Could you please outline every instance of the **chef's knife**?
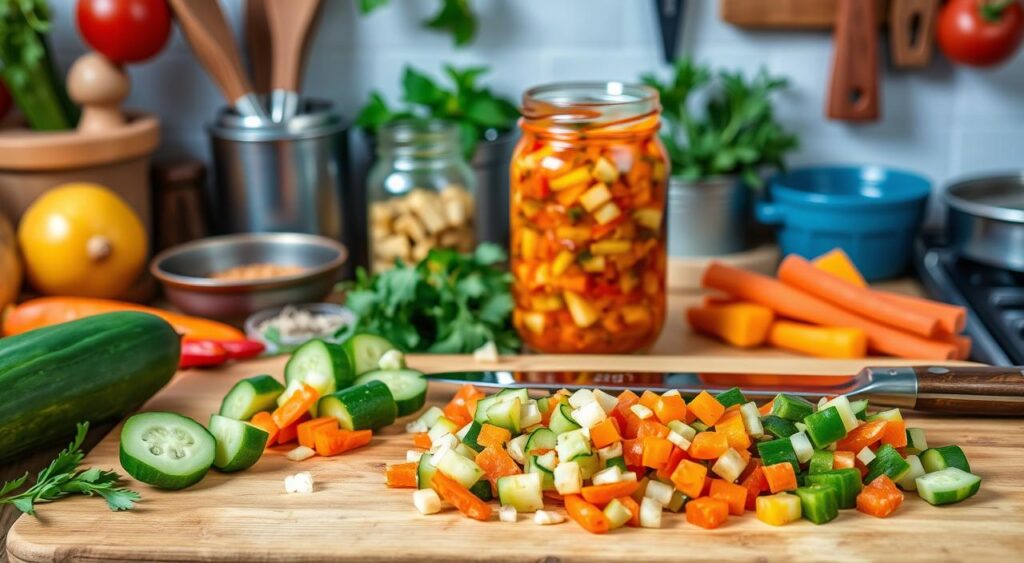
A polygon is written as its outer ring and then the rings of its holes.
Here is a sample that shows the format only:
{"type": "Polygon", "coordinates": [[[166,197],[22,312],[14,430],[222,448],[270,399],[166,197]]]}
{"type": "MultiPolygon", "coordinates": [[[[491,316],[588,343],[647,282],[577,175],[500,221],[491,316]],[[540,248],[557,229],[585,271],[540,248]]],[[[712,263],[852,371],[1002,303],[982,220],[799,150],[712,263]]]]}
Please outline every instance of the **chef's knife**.
{"type": "Polygon", "coordinates": [[[677,388],[682,394],[698,394],[702,389],[713,393],[737,386],[751,399],[769,399],[782,392],[815,400],[823,396],[843,395],[869,399],[873,405],[905,408],[927,412],[979,415],[1024,416],[1024,367],[934,366],[911,367],[867,367],[853,376],[821,375],[788,375],[709,373],[563,371],[490,371],[442,373],[427,375],[433,381],[455,383],[471,383],[484,387],[521,387],[539,389],[560,389],[599,388],[611,390],[631,389],[661,391],[677,388]]]}
{"type": "Polygon", "coordinates": [[[674,60],[684,16],[685,4],[684,0],[654,0],[660,32],[664,61],[669,64],[674,60]]]}

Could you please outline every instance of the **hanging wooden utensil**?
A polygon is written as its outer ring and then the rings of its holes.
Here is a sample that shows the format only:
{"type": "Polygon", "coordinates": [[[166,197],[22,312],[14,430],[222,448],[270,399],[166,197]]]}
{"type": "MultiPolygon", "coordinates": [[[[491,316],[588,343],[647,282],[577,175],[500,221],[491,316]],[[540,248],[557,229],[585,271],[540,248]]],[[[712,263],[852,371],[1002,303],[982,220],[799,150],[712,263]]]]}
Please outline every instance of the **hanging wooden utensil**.
{"type": "Polygon", "coordinates": [[[674,60],[684,21],[685,0],[653,0],[658,18],[664,61],[670,63],[674,60]]]}
{"type": "Polygon", "coordinates": [[[833,59],[827,105],[827,116],[831,119],[849,121],[872,121],[878,119],[880,111],[878,80],[878,53],[875,2],[862,0],[839,0],[836,13],[833,59]]]}
{"type": "Polygon", "coordinates": [[[934,43],[935,27],[940,0],[891,0],[889,18],[889,46],[892,63],[899,68],[917,68],[926,66],[930,63],[934,43]]]}

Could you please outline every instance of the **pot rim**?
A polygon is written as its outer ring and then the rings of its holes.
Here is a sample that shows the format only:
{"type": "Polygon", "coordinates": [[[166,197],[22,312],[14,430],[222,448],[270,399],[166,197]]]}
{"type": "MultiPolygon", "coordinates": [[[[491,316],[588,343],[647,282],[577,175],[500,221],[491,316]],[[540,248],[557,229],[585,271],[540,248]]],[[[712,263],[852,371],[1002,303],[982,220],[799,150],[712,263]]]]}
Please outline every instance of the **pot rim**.
{"type": "Polygon", "coordinates": [[[932,191],[932,182],[923,175],[909,170],[873,164],[861,165],[833,165],[811,166],[795,168],[774,175],[769,182],[769,192],[773,199],[785,201],[787,203],[815,206],[830,206],[839,205],[858,208],[873,208],[911,204],[920,204],[926,202],[932,191]],[[890,180],[888,176],[900,176],[899,181],[904,184],[898,193],[888,193],[874,197],[861,195],[817,193],[796,188],[785,183],[787,177],[803,173],[823,173],[832,175],[839,174],[845,175],[854,174],[860,179],[866,175],[878,175],[878,184],[883,185],[890,180]]]}
{"type": "Polygon", "coordinates": [[[943,194],[944,200],[951,210],[958,211],[974,217],[988,219],[1010,223],[1024,223],[1024,210],[1008,208],[990,204],[976,202],[966,198],[966,194],[957,193],[981,188],[975,186],[996,183],[1016,184],[1024,192],[1024,171],[993,175],[979,175],[959,179],[949,184],[943,194]]]}

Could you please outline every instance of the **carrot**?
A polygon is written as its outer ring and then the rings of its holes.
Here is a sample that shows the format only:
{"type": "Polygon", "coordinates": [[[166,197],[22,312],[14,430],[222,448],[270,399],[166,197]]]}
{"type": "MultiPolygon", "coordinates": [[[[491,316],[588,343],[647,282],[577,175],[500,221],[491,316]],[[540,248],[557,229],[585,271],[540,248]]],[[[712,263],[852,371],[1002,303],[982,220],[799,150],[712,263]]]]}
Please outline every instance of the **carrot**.
{"type": "Polygon", "coordinates": [[[710,426],[714,425],[717,421],[725,412],[725,407],[720,403],[709,393],[704,389],[688,405],[689,412],[691,412],[706,425],[710,426]]]}
{"type": "Polygon", "coordinates": [[[773,409],[774,403],[774,398],[772,400],[764,404],[758,408],[759,414],[763,416],[769,415],[773,409]]]}
{"type": "Polygon", "coordinates": [[[891,420],[886,422],[884,431],[881,440],[881,444],[889,444],[896,448],[902,448],[907,446],[907,439],[905,427],[905,422],[902,420],[891,420]]]}
{"type": "Polygon", "coordinates": [[[671,481],[671,476],[681,460],[687,457],[685,452],[678,447],[673,446],[668,459],[661,468],[657,469],[656,474],[658,478],[667,481],[671,481]]]}
{"type": "Polygon", "coordinates": [[[590,429],[590,437],[595,447],[600,449],[613,444],[622,440],[620,433],[614,418],[607,418],[590,429]]]}
{"type": "Polygon", "coordinates": [[[812,262],[815,267],[853,285],[864,288],[868,287],[868,284],[847,254],[841,248],[837,248],[816,258],[812,262]]]}
{"type": "Polygon", "coordinates": [[[480,499],[458,482],[437,470],[431,480],[433,486],[442,499],[450,503],[466,516],[481,521],[486,521],[490,518],[492,510],[491,506],[480,499]]]}
{"type": "Polygon", "coordinates": [[[857,496],[856,501],[857,509],[867,514],[881,518],[887,517],[903,503],[904,495],[887,475],[881,475],[865,486],[857,496]]]}
{"type": "Polygon", "coordinates": [[[685,420],[687,409],[685,401],[680,395],[660,396],[653,409],[652,409],[657,417],[664,425],[674,420],[685,420]]]}
{"type": "Polygon", "coordinates": [[[299,444],[311,448],[315,448],[315,443],[314,434],[317,428],[321,427],[338,428],[338,421],[333,417],[318,417],[301,423],[297,425],[297,436],[299,444]]]}
{"type": "Polygon", "coordinates": [[[837,450],[855,452],[859,452],[864,448],[872,445],[881,440],[885,433],[887,422],[883,420],[876,420],[878,421],[867,422],[850,431],[847,435],[836,443],[837,450]]]}
{"type": "Polygon", "coordinates": [[[777,277],[784,283],[802,290],[809,294],[873,320],[927,338],[935,337],[939,328],[939,323],[937,318],[904,308],[880,298],[869,288],[859,287],[816,268],[808,261],[797,255],[788,255],[778,268],[777,277]]]}
{"type": "Polygon", "coordinates": [[[671,431],[667,426],[651,420],[643,420],[638,427],[636,438],[641,439],[648,437],[667,438],[671,431]]]}
{"type": "Polygon", "coordinates": [[[279,429],[269,412],[258,412],[250,419],[249,423],[266,431],[269,434],[266,446],[269,446],[276,443],[276,439],[279,432],[279,429]]]}
{"type": "Polygon", "coordinates": [[[731,304],[741,302],[728,295],[717,294],[715,295],[705,295],[702,300],[701,303],[703,307],[710,307],[731,304]]]}
{"type": "Polygon", "coordinates": [[[728,414],[719,419],[715,426],[715,432],[725,436],[729,447],[739,451],[745,451],[750,447],[752,443],[741,414],[737,410],[734,414],[728,414]]]}
{"type": "Polygon", "coordinates": [[[288,426],[298,420],[303,414],[307,413],[319,398],[319,393],[312,387],[304,383],[288,400],[273,411],[272,416],[279,428],[283,428],[288,426]]]}
{"type": "Polygon", "coordinates": [[[361,447],[369,444],[372,439],[372,431],[368,429],[364,430],[360,430],[350,431],[349,441],[347,442],[345,451],[347,451],[361,447]]]}
{"type": "Polygon", "coordinates": [[[627,496],[632,495],[639,487],[639,481],[620,481],[618,482],[599,485],[584,486],[581,490],[581,494],[586,501],[595,505],[602,507],[618,497],[627,496]]]}
{"type": "Polygon", "coordinates": [[[821,327],[781,320],[774,323],[769,333],[768,342],[774,347],[790,350],[813,356],[831,358],[861,358],[867,355],[867,337],[863,330],[856,328],[830,327],[821,327]]]}
{"type": "Polygon", "coordinates": [[[413,434],[413,443],[414,447],[422,449],[430,449],[432,445],[432,442],[427,432],[422,432],[413,434]]]}
{"type": "Polygon", "coordinates": [[[667,462],[674,446],[669,440],[662,438],[651,436],[647,436],[642,439],[643,446],[642,465],[649,468],[658,469],[662,468],[667,462]]]}
{"type": "Polygon", "coordinates": [[[632,512],[632,516],[628,524],[630,527],[640,527],[640,505],[630,496],[626,496],[616,499],[632,512]]]}
{"type": "Polygon", "coordinates": [[[768,489],[768,484],[764,477],[763,468],[758,461],[753,471],[739,483],[747,490],[747,495],[745,499],[745,510],[755,510],[756,506],[756,499],[760,494],[768,489]]]}
{"type": "Polygon", "coordinates": [[[416,488],[418,485],[418,464],[414,462],[392,464],[387,466],[386,471],[386,485],[391,488],[416,488]]]}
{"type": "Polygon", "coordinates": [[[476,408],[477,401],[486,395],[470,384],[463,384],[449,403],[443,409],[446,417],[452,420],[461,427],[471,422],[476,408]]]}
{"type": "Polygon", "coordinates": [[[185,337],[193,339],[226,340],[232,341],[246,339],[245,333],[226,324],[202,318],[173,313],[162,309],[141,306],[136,304],[112,300],[74,297],[44,297],[27,301],[8,311],[3,320],[3,335],[8,336],[19,334],[40,328],[105,313],[121,311],[137,311],[152,314],[161,318],[171,324],[175,331],[185,337]]]}
{"type": "Polygon", "coordinates": [[[520,467],[499,444],[498,446],[489,446],[476,455],[475,460],[476,464],[484,471],[488,480],[496,486],[497,481],[500,477],[522,473],[520,467]]]}
{"type": "Polygon", "coordinates": [[[696,498],[700,496],[703,491],[707,475],[707,466],[688,460],[682,459],[671,476],[671,480],[677,489],[685,495],[691,498],[696,498]]]}
{"type": "Polygon", "coordinates": [[[761,467],[762,471],[772,493],[795,490],[798,486],[796,475],[792,465],[789,461],[761,467]]]}
{"type": "Polygon", "coordinates": [[[705,460],[716,459],[726,453],[730,447],[726,435],[718,432],[700,432],[694,438],[691,443],[688,453],[691,458],[705,460]]]}
{"type": "Polygon", "coordinates": [[[656,407],[658,402],[661,397],[657,394],[649,390],[645,390],[639,399],[639,404],[640,404],[652,410],[653,411],[656,407]]]}
{"type": "Polygon", "coordinates": [[[855,467],[856,455],[854,451],[840,450],[833,451],[833,469],[838,469],[851,468],[855,467]]]}
{"type": "Polygon", "coordinates": [[[712,479],[710,487],[710,497],[726,502],[729,508],[730,514],[735,515],[742,516],[745,510],[748,492],[746,487],[723,480],[719,479],[712,479]]]}
{"type": "Polygon", "coordinates": [[[877,295],[884,300],[908,310],[915,310],[925,315],[932,316],[938,319],[942,332],[952,335],[961,333],[966,327],[967,314],[965,308],[927,299],[883,291],[875,291],[877,295]]]}
{"type": "Polygon", "coordinates": [[[867,335],[869,348],[885,354],[916,359],[945,360],[952,358],[957,351],[952,344],[926,339],[900,331],[857,315],[767,276],[732,267],[718,262],[712,262],[706,269],[702,282],[703,286],[724,291],[746,300],[753,301],[773,309],[779,314],[787,317],[825,326],[843,326],[863,329],[867,335]]]}
{"type": "Polygon", "coordinates": [[[511,432],[507,429],[486,423],[484,423],[479,432],[477,439],[478,444],[485,447],[494,446],[500,448],[511,439],[511,432]]]}
{"type": "Polygon", "coordinates": [[[601,510],[592,504],[583,499],[580,495],[571,494],[564,496],[565,507],[569,516],[582,527],[589,532],[597,534],[603,534],[608,532],[610,528],[610,523],[607,518],[601,510]]]}
{"type": "Polygon", "coordinates": [[[282,445],[291,443],[296,441],[298,436],[298,425],[307,421],[310,417],[308,411],[301,414],[299,418],[294,422],[286,426],[280,428],[277,438],[277,445],[282,445]]]}
{"type": "Polygon", "coordinates": [[[461,427],[464,426],[472,421],[472,417],[466,414],[466,409],[464,406],[456,405],[449,403],[443,407],[442,411],[443,411],[445,417],[454,422],[457,426],[461,427]]]}
{"type": "Polygon", "coordinates": [[[713,529],[718,527],[728,519],[730,509],[728,504],[721,500],[709,497],[703,497],[692,500],[686,504],[686,517],[688,522],[706,529],[713,529]]]}
{"type": "Polygon", "coordinates": [[[363,430],[353,431],[338,429],[332,429],[325,427],[320,427],[315,433],[315,448],[318,454],[325,457],[337,455],[368,444],[372,438],[372,432],[369,430],[363,430]]]}
{"type": "Polygon", "coordinates": [[[642,467],[643,443],[643,438],[633,438],[623,440],[623,456],[627,467],[642,467]]]}
{"type": "Polygon", "coordinates": [[[745,303],[733,303],[723,305],[704,307],[692,307],[687,310],[687,320],[694,330],[717,337],[734,346],[745,348],[760,346],[767,337],[774,315],[771,309],[760,305],[745,303]]]}

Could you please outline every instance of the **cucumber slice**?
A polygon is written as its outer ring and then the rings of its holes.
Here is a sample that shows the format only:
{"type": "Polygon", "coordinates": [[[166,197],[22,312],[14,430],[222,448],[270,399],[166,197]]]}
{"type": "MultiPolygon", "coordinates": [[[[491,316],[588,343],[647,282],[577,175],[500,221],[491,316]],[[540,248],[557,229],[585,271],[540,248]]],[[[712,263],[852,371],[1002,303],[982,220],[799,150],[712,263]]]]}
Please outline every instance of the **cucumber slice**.
{"type": "Polygon", "coordinates": [[[215,460],[216,442],[213,436],[200,424],[194,420],[176,413],[160,412],[148,412],[134,415],[127,419],[121,432],[120,441],[120,462],[125,471],[137,480],[159,488],[170,489],[182,489],[199,482],[209,470],[215,460]]]}
{"type": "Polygon", "coordinates": [[[917,490],[916,479],[926,474],[922,464],[918,456],[913,454],[909,454],[906,459],[910,469],[896,484],[905,490],[912,491],[917,490]]]}
{"type": "Polygon", "coordinates": [[[960,446],[952,445],[935,448],[931,448],[926,450],[919,456],[924,469],[928,473],[936,472],[949,467],[955,467],[967,473],[971,472],[967,458],[960,446]]]}
{"type": "Polygon", "coordinates": [[[382,337],[369,334],[356,334],[344,342],[342,346],[357,376],[380,369],[380,359],[387,352],[396,348],[391,342],[382,337]]]}
{"type": "Polygon", "coordinates": [[[808,473],[811,474],[821,473],[833,470],[834,460],[834,454],[829,451],[815,451],[812,455],[808,465],[808,473]]]}
{"type": "Polygon", "coordinates": [[[518,512],[535,512],[543,508],[543,492],[542,485],[543,479],[540,473],[525,473],[500,477],[497,481],[497,488],[499,500],[501,504],[515,507],[518,512]]]}
{"type": "Polygon", "coordinates": [[[493,498],[490,482],[485,479],[481,479],[469,489],[473,494],[485,502],[490,502],[493,498]]]}
{"type": "Polygon", "coordinates": [[[508,430],[514,435],[520,434],[521,428],[520,420],[522,411],[522,404],[518,396],[508,400],[500,401],[490,406],[487,410],[487,417],[490,424],[504,428],[508,430]]]}
{"type": "Polygon", "coordinates": [[[845,437],[847,433],[842,417],[837,407],[831,406],[803,418],[806,426],[806,431],[817,449],[821,449],[845,437]]]}
{"type": "Polygon", "coordinates": [[[814,405],[802,397],[780,393],[775,397],[770,415],[771,414],[792,422],[801,421],[807,416],[814,412],[814,405]]]}
{"type": "Polygon", "coordinates": [[[799,461],[791,441],[787,438],[779,438],[779,439],[763,442],[758,442],[757,447],[758,453],[761,458],[764,465],[769,466],[779,463],[788,462],[792,464],[795,473],[800,472],[799,461]]]}
{"type": "Polygon", "coordinates": [[[555,449],[560,460],[574,460],[578,456],[586,456],[592,454],[591,444],[590,440],[584,435],[582,430],[578,430],[559,434],[557,437],[555,449]]]}
{"type": "Polygon", "coordinates": [[[441,417],[443,417],[443,410],[436,406],[432,406],[423,413],[416,419],[415,423],[421,423],[428,429],[432,428],[441,417]]]}
{"type": "Polygon", "coordinates": [[[865,482],[870,483],[875,479],[882,475],[887,475],[895,482],[901,480],[907,473],[910,469],[910,465],[891,444],[883,444],[875,453],[875,458],[867,464],[868,471],[864,479],[865,482]]]}
{"type": "Polygon", "coordinates": [[[909,454],[919,454],[928,449],[928,446],[924,430],[920,428],[907,427],[906,430],[907,442],[908,444],[904,450],[909,454]]]}
{"type": "Polygon", "coordinates": [[[341,428],[348,430],[370,429],[375,430],[394,423],[397,416],[397,407],[388,386],[379,381],[371,381],[365,384],[340,390],[319,399],[318,408],[320,416],[331,416],[337,419],[341,428]]]}
{"type": "Polygon", "coordinates": [[[219,415],[238,420],[248,420],[258,412],[272,410],[276,404],[276,400],[286,388],[282,384],[270,375],[258,375],[238,381],[225,396],[220,407],[219,415]]]}
{"type": "Polygon", "coordinates": [[[285,366],[285,381],[287,389],[278,399],[279,405],[288,399],[301,382],[314,388],[323,396],[351,386],[356,378],[349,360],[341,346],[320,340],[312,340],[297,348],[285,366]]]}
{"type": "Polygon", "coordinates": [[[472,421],[468,430],[462,439],[462,443],[478,452],[482,451],[485,448],[476,441],[482,428],[482,424],[476,421],[472,421]]]}
{"type": "Polygon", "coordinates": [[[475,485],[485,473],[474,461],[450,451],[441,458],[437,465],[437,469],[447,476],[458,482],[464,487],[468,489],[475,485]]]}
{"type": "Polygon", "coordinates": [[[552,430],[545,428],[539,428],[531,432],[525,446],[525,452],[530,453],[536,450],[551,450],[555,448],[557,443],[557,436],[552,430]]]}
{"type": "Polygon", "coordinates": [[[768,434],[777,438],[788,438],[792,435],[797,433],[798,431],[794,423],[788,420],[775,415],[768,415],[761,420],[764,431],[768,434]]]}
{"type": "Polygon", "coordinates": [[[600,458],[596,452],[588,454],[581,454],[570,460],[575,462],[579,465],[582,479],[591,479],[595,473],[601,470],[601,465],[600,458]]]}
{"type": "Polygon", "coordinates": [[[266,446],[269,435],[265,430],[242,421],[218,415],[212,415],[209,425],[209,430],[216,440],[216,448],[213,466],[224,472],[232,472],[247,469],[256,463],[261,457],[266,446]]]}
{"type": "Polygon", "coordinates": [[[437,470],[437,468],[431,461],[433,454],[427,453],[423,453],[420,458],[417,469],[417,489],[426,489],[432,487],[432,480],[433,476],[437,470]]]}
{"type": "Polygon", "coordinates": [[[922,499],[934,505],[942,505],[960,502],[974,495],[980,490],[981,478],[975,475],[955,467],[949,467],[918,477],[916,481],[918,492],[922,499]]]}
{"type": "Polygon", "coordinates": [[[716,400],[721,404],[727,408],[734,405],[741,405],[747,402],[745,397],[739,387],[733,387],[715,396],[716,400]]]}
{"type": "Polygon", "coordinates": [[[388,386],[396,403],[399,417],[413,414],[423,407],[425,403],[428,385],[423,373],[415,370],[396,370],[392,371],[376,370],[360,376],[355,380],[355,385],[360,385],[372,381],[379,381],[388,386]]]}
{"type": "Polygon", "coordinates": [[[555,434],[560,434],[580,429],[581,425],[574,420],[571,414],[572,410],[570,405],[563,403],[554,411],[550,419],[548,426],[555,434]]]}
{"type": "Polygon", "coordinates": [[[850,402],[851,409],[858,420],[867,420],[868,399],[863,399],[850,402]]]}

